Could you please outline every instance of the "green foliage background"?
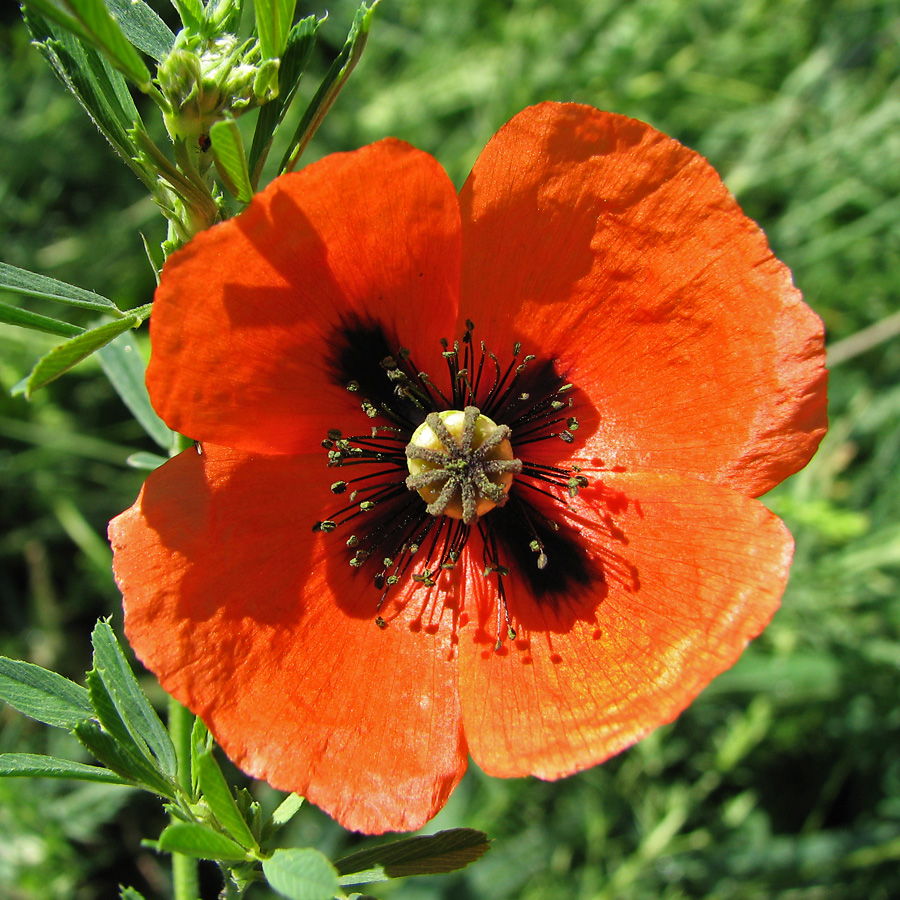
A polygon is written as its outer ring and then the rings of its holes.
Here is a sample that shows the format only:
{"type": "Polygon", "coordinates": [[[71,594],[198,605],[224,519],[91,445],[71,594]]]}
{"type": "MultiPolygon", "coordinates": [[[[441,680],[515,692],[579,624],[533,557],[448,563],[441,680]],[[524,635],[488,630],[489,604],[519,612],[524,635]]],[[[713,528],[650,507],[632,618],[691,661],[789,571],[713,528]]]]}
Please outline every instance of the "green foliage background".
{"type": "MultiPolygon", "coordinates": [[[[678,720],[606,765],[556,784],[491,780],[473,770],[429,830],[472,825],[496,839],[485,859],[457,875],[392,883],[375,893],[400,900],[686,898],[717,900],[889,900],[900,895],[900,245],[900,8],[895,0],[574,0],[558,4],[519,0],[382,0],[364,59],[308,152],[309,159],[395,134],[435,154],[459,184],[490,134],[520,108],[545,99],[576,100],[643,119],[707,155],[792,269],[808,301],[826,321],[831,349],[831,431],[811,466],[765,499],[789,524],[797,540],[796,561],[782,610],[764,636],[678,720]]],[[[0,325],[0,654],[29,659],[79,679],[89,663],[89,631],[98,615],[118,612],[118,598],[110,576],[104,523],[133,500],[143,476],[124,465],[128,454],[150,446],[92,361],[38,393],[30,404],[8,392],[55,339],[0,325]]],[[[128,307],[148,301],[154,282],[137,231],[158,244],[163,224],[135,178],[118,161],[31,47],[11,8],[0,32],[0,260],[94,289],[128,307]]],[[[165,821],[151,800],[111,786],[78,787],[8,778],[0,782],[0,893],[11,900],[102,900],[116,896],[116,883],[132,883],[149,897],[165,897],[165,872],[139,838],[154,837],[165,821]]],[[[77,753],[66,741],[5,710],[0,713],[0,749],[77,753]]],[[[334,853],[357,842],[312,810],[299,815],[291,839],[334,853]]],[[[320,73],[340,46],[355,8],[348,0],[335,0],[316,63],[320,73]]],[[[324,10],[301,2],[303,15],[324,10]]]]}

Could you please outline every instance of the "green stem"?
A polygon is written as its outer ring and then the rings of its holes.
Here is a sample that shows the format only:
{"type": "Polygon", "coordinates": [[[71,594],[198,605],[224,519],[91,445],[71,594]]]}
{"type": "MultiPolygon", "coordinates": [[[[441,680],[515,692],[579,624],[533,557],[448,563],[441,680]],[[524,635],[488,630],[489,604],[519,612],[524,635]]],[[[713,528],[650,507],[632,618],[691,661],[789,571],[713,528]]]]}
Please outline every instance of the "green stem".
{"type": "MultiPolygon", "coordinates": [[[[188,798],[192,796],[191,749],[191,736],[193,725],[193,714],[174,699],[170,697],[168,708],[168,721],[170,734],[176,751],[178,781],[188,798]]],[[[172,867],[174,894],[174,900],[199,900],[199,879],[196,859],[173,852],[172,857],[172,867]]]]}

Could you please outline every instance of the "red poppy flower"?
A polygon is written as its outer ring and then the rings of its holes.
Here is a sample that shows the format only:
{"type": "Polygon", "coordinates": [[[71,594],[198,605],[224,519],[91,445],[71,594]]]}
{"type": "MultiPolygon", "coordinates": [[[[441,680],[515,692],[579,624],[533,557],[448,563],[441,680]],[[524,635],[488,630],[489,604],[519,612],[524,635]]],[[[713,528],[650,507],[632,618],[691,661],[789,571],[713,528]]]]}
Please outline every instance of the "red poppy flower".
{"type": "Polygon", "coordinates": [[[582,106],[545,103],[516,115],[487,145],[459,196],[435,159],[395,139],[333,156],[276,180],[242,214],[199,235],[165,265],[152,316],[151,398],[167,424],[202,443],[152,473],[135,505],[112,522],[111,533],[130,643],[167,690],[201,716],[238,766],[280,788],[302,792],[349,828],[370,832],[417,828],[440,809],[472,758],[490,775],[556,778],[595,765],[674,717],[759,634],[775,610],[786,580],[793,544],[783,524],[754,499],[808,462],[826,427],[822,328],[767,245],[703,158],[642,123],[582,106]]]}

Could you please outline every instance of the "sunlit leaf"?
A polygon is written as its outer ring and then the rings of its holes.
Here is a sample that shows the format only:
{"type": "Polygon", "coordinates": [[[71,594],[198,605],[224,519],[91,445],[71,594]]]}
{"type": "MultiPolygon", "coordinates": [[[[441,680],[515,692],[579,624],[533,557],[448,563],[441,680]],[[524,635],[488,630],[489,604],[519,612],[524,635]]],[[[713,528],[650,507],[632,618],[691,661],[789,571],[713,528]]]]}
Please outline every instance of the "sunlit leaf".
{"type": "Polygon", "coordinates": [[[54,300],[69,305],[117,316],[124,315],[111,300],[95,293],[55,279],[0,262],[0,288],[31,297],[54,300]]]}
{"type": "Polygon", "coordinates": [[[82,333],[84,329],[66,322],[15,307],[0,303],[0,322],[64,337],[73,336],[82,333]]]}
{"type": "Polygon", "coordinates": [[[246,157],[241,136],[236,122],[231,118],[216,123],[210,128],[211,147],[215,160],[217,170],[227,190],[242,202],[248,203],[252,197],[253,191],[250,181],[246,157]]]}
{"type": "Polygon", "coordinates": [[[246,848],[256,850],[259,846],[238,808],[231,791],[210,749],[198,754],[196,759],[198,782],[201,793],[217,820],[234,840],[246,848]]]}
{"type": "Polygon", "coordinates": [[[63,759],[28,753],[0,753],[0,777],[33,777],[67,779],[122,785],[128,785],[129,782],[107,769],[63,759]]]}
{"type": "Polygon", "coordinates": [[[178,853],[195,858],[236,862],[246,861],[250,858],[244,848],[228,837],[200,824],[183,822],[178,822],[168,825],[161,834],[157,843],[158,849],[172,853],[178,853]]]}
{"type": "Polygon", "coordinates": [[[93,713],[88,692],[85,688],[51,671],[27,662],[0,657],[0,698],[23,714],[46,724],[67,729],[90,717],[93,713]]]}
{"type": "Polygon", "coordinates": [[[312,848],[299,849],[276,850],[271,857],[263,862],[263,872],[270,886],[279,893],[291,900],[331,900],[339,890],[338,877],[334,867],[324,855],[312,848]]]}

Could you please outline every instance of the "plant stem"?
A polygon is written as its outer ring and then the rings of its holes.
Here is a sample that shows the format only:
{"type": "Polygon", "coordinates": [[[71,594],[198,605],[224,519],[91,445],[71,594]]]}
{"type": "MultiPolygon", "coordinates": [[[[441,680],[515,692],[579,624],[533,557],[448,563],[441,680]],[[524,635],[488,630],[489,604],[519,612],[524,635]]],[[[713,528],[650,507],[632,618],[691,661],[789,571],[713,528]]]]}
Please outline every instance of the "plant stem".
{"type": "MultiPolygon", "coordinates": [[[[168,721],[170,734],[176,751],[178,781],[188,798],[192,796],[191,750],[191,736],[193,724],[193,714],[174,699],[170,697],[168,708],[168,721]]],[[[174,895],[174,900],[199,900],[199,879],[196,859],[177,853],[172,853],[172,868],[174,895]]]]}

